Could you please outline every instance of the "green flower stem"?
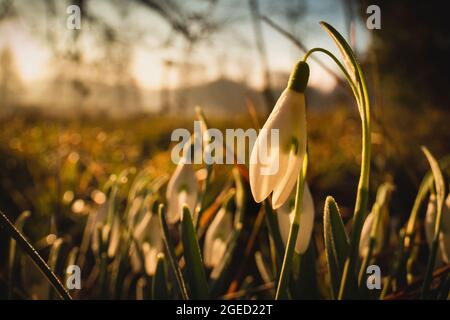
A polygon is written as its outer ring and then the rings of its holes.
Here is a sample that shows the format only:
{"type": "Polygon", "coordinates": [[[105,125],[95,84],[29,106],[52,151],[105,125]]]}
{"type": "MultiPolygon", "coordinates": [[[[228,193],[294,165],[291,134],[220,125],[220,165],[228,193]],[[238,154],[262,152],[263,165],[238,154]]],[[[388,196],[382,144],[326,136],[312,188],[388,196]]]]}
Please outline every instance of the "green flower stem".
{"type": "Polygon", "coordinates": [[[294,219],[289,232],[288,240],[285,252],[282,266],[277,289],[275,299],[277,300],[284,299],[288,299],[288,286],[289,278],[291,274],[294,251],[298,233],[300,225],[301,216],[301,212],[303,197],[305,178],[307,170],[308,158],[308,154],[306,153],[303,160],[303,168],[299,172],[297,183],[294,212],[294,219]]]}
{"type": "Polygon", "coordinates": [[[52,285],[62,299],[68,300],[72,299],[69,293],[54,273],[29,242],[25,238],[16,227],[12,224],[4,213],[0,210],[0,227],[5,229],[9,236],[18,242],[21,248],[25,251],[35,264],[38,268],[45,276],[52,285]]]}
{"type": "Polygon", "coordinates": [[[347,297],[352,287],[356,285],[355,280],[356,267],[358,259],[358,251],[361,232],[366,215],[366,210],[368,198],[370,167],[371,141],[370,132],[369,105],[369,101],[367,93],[367,88],[364,79],[361,77],[361,84],[363,91],[363,98],[364,104],[362,110],[363,110],[362,125],[362,159],[360,177],[358,185],[357,195],[353,220],[352,232],[350,242],[350,255],[345,265],[340,289],[339,298],[342,299],[347,297]],[[353,279],[349,277],[350,273],[353,279]]]}
{"type": "Polygon", "coordinates": [[[359,104],[360,99],[359,90],[358,92],[357,87],[356,85],[351,78],[349,74],[345,68],[335,55],[329,51],[325,49],[316,47],[318,48],[316,48],[310,49],[305,55],[302,61],[306,61],[311,54],[315,52],[320,52],[325,54],[329,56],[337,65],[344,74],[359,104]]]}
{"type": "MultiPolygon", "coordinates": [[[[352,233],[350,240],[350,253],[344,267],[339,295],[340,299],[349,297],[350,293],[356,289],[357,285],[357,280],[356,269],[359,256],[358,251],[361,231],[366,215],[366,210],[368,199],[369,180],[370,170],[371,140],[370,131],[370,103],[368,95],[366,83],[360,66],[353,54],[350,47],[336,31],[335,36],[339,36],[340,45],[346,45],[346,49],[356,70],[355,74],[356,84],[352,79],[346,69],[334,55],[327,50],[320,48],[315,48],[308,51],[305,56],[304,61],[314,52],[321,52],[327,54],[339,67],[344,74],[356,98],[362,122],[362,162],[353,219],[352,233]]],[[[331,25],[326,28],[330,29],[331,25]]]]}
{"type": "Polygon", "coordinates": [[[271,237],[273,242],[275,253],[275,259],[274,268],[278,271],[274,273],[279,273],[279,270],[281,270],[282,262],[283,254],[284,256],[285,247],[280,233],[279,226],[276,215],[276,213],[272,210],[270,202],[266,200],[264,202],[265,216],[266,222],[270,237],[271,237]]]}
{"type": "MultiPolygon", "coordinates": [[[[14,285],[17,266],[18,260],[16,246],[16,241],[11,238],[9,247],[8,266],[8,298],[9,300],[13,299],[14,291],[14,285]]],[[[15,222],[15,226],[18,231],[21,232],[24,225],[26,221],[30,216],[30,211],[24,211],[17,219],[15,222]]]]}

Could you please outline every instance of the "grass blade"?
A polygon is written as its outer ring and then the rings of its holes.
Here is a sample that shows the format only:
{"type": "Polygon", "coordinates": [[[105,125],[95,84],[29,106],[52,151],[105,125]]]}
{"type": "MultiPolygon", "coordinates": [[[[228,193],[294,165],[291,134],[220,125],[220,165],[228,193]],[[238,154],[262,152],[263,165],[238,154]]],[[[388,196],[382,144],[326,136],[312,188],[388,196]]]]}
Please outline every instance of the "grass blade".
{"type": "MultiPolygon", "coordinates": [[[[17,259],[16,240],[12,239],[10,241],[9,249],[8,266],[8,270],[9,274],[8,277],[9,281],[8,286],[8,299],[13,299],[13,290],[15,282],[15,276],[16,278],[15,270],[17,266],[17,259]]],[[[23,227],[26,221],[30,216],[30,211],[25,211],[16,219],[15,225],[19,232],[22,232],[23,227]]]]}
{"type": "Polygon", "coordinates": [[[348,256],[349,250],[349,241],[339,210],[338,206],[334,199],[330,195],[326,199],[324,210],[324,232],[325,250],[329,275],[330,277],[332,298],[337,298],[339,291],[339,287],[345,262],[348,256]]]}
{"type": "Polygon", "coordinates": [[[166,222],[164,205],[161,204],[159,207],[159,219],[161,227],[163,239],[164,241],[166,250],[168,254],[171,267],[177,281],[178,288],[183,299],[188,301],[189,295],[187,291],[186,285],[181,271],[179,267],[178,261],[176,256],[174,246],[171,240],[170,236],[169,229],[166,222]]]}
{"type": "Polygon", "coordinates": [[[181,238],[183,246],[183,253],[186,263],[186,267],[188,275],[190,290],[193,299],[207,299],[209,295],[207,282],[205,273],[202,262],[199,246],[191,216],[189,209],[185,206],[183,209],[183,217],[181,223],[181,238]]]}
{"type": "Polygon", "coordinates": [[[156,300],[163,300],[168,299],[169,295],[167,285],[167,278],[165,266],[165,257],[163,253],[159,253],[157,257],[157,264],[155,273],[153,278],[152,289],[152,298],[156,300]]]}
{"type": "Polygon", "coordinates": [[[0,227],[4,229],[8,234],[12,238],[16,240],[19,245],[27,254],[52,285],[62,299],[68,300],[72,299],[69,293],[65,288],[61,282],[33,247],[13,224],[9,220],[5,214],[0,210],[0,227]]]}
{"type": "Polygon", "coordinates": [[[444,179],[441,170],[437,161],[436,160],[426,147],[422,146],[422,150],[426,157],[430,165],[433,175],[436,192],[437,206],[437,210],[436,221],[433,240],[431,247],[430,254],[428,259],[426,272],[421,292],[421,298],[423,299],[427,298],[432,278],[432,275],[438,251],[439,234],[441,230],[442,215],[444,202],[445,198],[445,188],[444,179]]]}
{"type": "MultiPolygon", "coordinates": [[[[48,260],[48,264],[51,270],[52,270],[55,274],[57,269],[60,269],[58,267],[60,263],[60,253],[63,242],[63,238],[57,238],[53,243],[50,252],[48,260]]],[[[54,298],[54,291],[51,290],[49,293],[49,300],[53,300],[54,298]]]]}

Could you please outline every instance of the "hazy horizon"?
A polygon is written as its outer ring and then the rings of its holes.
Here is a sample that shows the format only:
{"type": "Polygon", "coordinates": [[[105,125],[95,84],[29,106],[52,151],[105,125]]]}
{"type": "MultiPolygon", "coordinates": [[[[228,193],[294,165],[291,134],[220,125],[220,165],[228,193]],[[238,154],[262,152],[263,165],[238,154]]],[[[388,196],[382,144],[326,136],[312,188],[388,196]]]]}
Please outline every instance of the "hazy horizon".
{"type": "MultiPolygon", "coordinates": [[[[138,1],[120,5],[116,2],[100,1],[90,2],[86,12],[97,20],[91,22],[81,14],[81,30],[70,30],[65,27],[67,16],[65,10],[68,3],[58,2],[53,9],[53,16],[49,17],[43,4],[37,1],[32,4],[20,0],[15,2],[15,14],[0,21],[0,51],[10,50],[21,89],[20,99],[36,104],[43,102],[37,100],[44,84],[73,83],[74,89],[80,91],[80,97],[88,96],[93,90],[85,85],[93,83],[135,91],[144,95],[150,91],[167,91],[204,85],[222,79],[238,82],[255,90],[262,90],[262,69],[257,53],[248,3],[239,1],[215,2],[213,9],[207,7],[206,2],[191,0],[181,6],[193,15],[211,10],[211,20],[219,25],[218,30],[197,41],[190,42],[173,31],[172,27],[157,13],[145,7],[138,1]],[[99,32],[113,32],[112,41],[99,39],[99,32]],[[79,55],[79,59],[66,59],[74,51],[79,55]],[[105,31],[98,26],[98,21],[109,26],[105,31]],[[70,48],[76,44],[76,49],[70,48]]],[[[260,12],[278,23],[297,37],[309,48],[327,40],[326,35],[317,22],[326,19],[345,33],[346,29],[343,4],[335,1],[306,1],[304,7],[297,7],[300,2],[290,1],[277,5],[265,0],[260,3],[260,12]],[[288,8],[295,8],[299,11],[297,19],[290,23],[285,14],[288,8]]],[[[269,70],[275,79],[277,74],[287,74],[303,53],[265,23],[261,23],[269,70]]],[[[325,92],[332,92],[337,81],[315,62],[311,62],[311,86],[325,92]]],[[[357,53],[363,53],[369,42],[367,31],[358,24],[355,28],[357,53]]],[[[317,57],[332,69],[337,70],[325,56],[317,57]]],[[[69,95],[65,98],[77,103],[78,98],[69,95]]],[[[271,87],[277,87],[279,83],[271,83],[271,87]]],[[[97,92],[95,96],[101,96],[101,92],[97,92]]],[[[102,97],[107,101],[112,97],[102,97]]],[[[52,98],[45,94],[45,99],[52,98]]]]}

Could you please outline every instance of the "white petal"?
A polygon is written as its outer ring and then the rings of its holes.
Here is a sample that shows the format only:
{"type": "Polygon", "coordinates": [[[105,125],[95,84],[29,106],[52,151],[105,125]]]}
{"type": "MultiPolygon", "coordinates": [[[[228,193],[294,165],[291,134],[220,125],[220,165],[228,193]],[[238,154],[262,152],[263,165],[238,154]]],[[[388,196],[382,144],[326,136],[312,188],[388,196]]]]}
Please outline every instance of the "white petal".
{"type": "Polygon", "coordinates": [[[113,221],[113,225],[111,230],[110,241],[108,249],[108,256],[112,258],[113,257],[114,257],[118,249],[121,237],[120,222],[119,217],[115,216],[113,221]]]}
{"type": "MultiPolygon", "coordinates": [[[[302,207],[299,232],[297,239],[295,250],[298,254],[303,254],[307,249],[309,245],[312,233],[314,222],[315,213],[314,209],[314,205],[311,193],[307,184],[305,186],[303,196],[302,207]]],[[[292,221],[295,214],[291,213],[292,221]]]]}
{"type": "Polygon", "coordinates": [[[134,225],[135,221],[136,218],[141,209],[144,199],[142,196],[135,197],[128,212],[128,218],[130,225],[134,225]]]}
{"type": "Polygon", "coordinates": [[[426,213],[425,218],[425,222],[424,226],[426,239],[429,246],[431,247],[432,241],[433,241],[434,233],[436,218],[436,199],[435,195],[430,195],[426,213]]]}
{"type": "Polygon", "coordinates": [[[171,197],[166,199],[168,200],[167,207],[167,216],[166,214],[167,223],[172,224],[176,223],[177,222],[181,219],[181,209],[179,205],[179,194],[175,194],[171,197]]]}
{"type": "MultiPolygon", "coordinates": [[[[279,171],[279,163],[277,171],[272,174],[264,174],[272,165],[272,161],[279,161],[279,149],[268,145],[266,146],[267,152],[268,163],[262,163],[259,156],[261,148],[265,147],[260,145],[266,143],[266,140],[261,137],[264,133],[269,131],[261,131],[261,132],[256,141],[251,153],[249,169],[250,185],[253,196],[256,202],[259,203],[266,199],[273,190],[276,182],[278,169],[279,171]]],[[[271,140],[268,132],[268,136],[267,140],[271,140]]]]}
{"type": "Polygon", "coordinates": [[[372,212],[370,213],[369,213],[364,222],[363,227],[361,233],[359,247],[359,253],[361,257],[365,257],[367,254],[370,240],[370,236],[373,223],[374,216],[372,212]]]}
{"type": "Polygon", "coordinates": [[[156,271],[157,261],[157,256],[159,252],[159,250],[153,247],[149,244],[147,242],[142,245],[142,249],[144,257],[145,266],[145,270],[148,275],[154,275],[155,271],[156,271]]]}
{"type": "Polygon", "coordinates": [[[150,211],[146,211],[145,215],[144,216],[136,225],[134,231],[134,237],[138,242],[143,241],[144,237],[146,232],[145,232],[149,224],[152,214],[150,211]]]}
{"type": "MultiPolygon", "coordinates": [[[[306,183],[303,195],[302,206],[300,221],[300,227],[298,232],[295,250],[297,253],[302,254],[307,250],[311,238],[314,222],[314,207],[313,200],[308,186],[306,183]]],[[[294,218],[293,208],[291,211],[290,201],[284,204],[278,211],[277,216],[280,232],[283,242],[287,244],[290,228],[294,218]]],[[[292,200],[295,196],[295,192],[293,192],[289,198],[292,200]]]]}
{"type": "Polygon", "coordinates": [[[274,188],[272,200],[272,206],[274,210],[282,206],[286,201],[291,193],[295,188],[298,175],[302,165],[303,157],[299,158],[299,157],[290,153],[288,157],[288,164],[282,177],[282,179],[278,180],[274,188]]]}
{"type": "Polygon", "coordinates": [[[158,217],[156,214],[152,214],[149,223],[148,227],[146,231],[146,237],[148,240],[151,246],[156,248],[160,250],[162,250],[164,245],[163,242],[160,224],[159,223],[158,217]]]}
{"type": "Polygon", "coordinates": [[[278,210],[277,215],[278,224],[282,240],[285,245],[287,244],[290,228],[291,225],[290,212],[286,212],[284,209],[285,205],[278,210]]]}
{"type": "Polygon", "coordinates": [[[193,193],[187,193],[186,196],[184,204],[188,207],[191,213],[192,214],[193,214],[196,206],[197,200],[197,192],[193,193]]]}
{"type": "Polygon", "coordinates": [[[195,207],[198,194],[196,176],[192,164],[186,163],[183,158],[179,163],[168,184],[166,195],[167,201],[167,219],[168,223],[175,223],[179,221],[182,215],[182,206],[185,202],[192,212],[195,207]],[[182,195],[183,190],[186,194],[182,195]],[[185,198],[181,199],[180,200],[180,196],[185,198]]]}
{"type": "MultiPolygon", "coordinates": [[[[365,257],[367,255],[369,247],[372,227],[375,221],[375,214],[371,211],[364,222],[361,234],[359,248],[359,253],[361,257],[365,257]]],[[[377,232],[376,237],[376,241],[375,246],[373,250],[373,254],[378,254],[381,250],[383,246],[384,242],[384,231],[382,225],[380,221],[377,232]]]]}
{"type": "Polygon", "coordinates": [[[224,256],[226,249],[226,241],[220,238],[216,238],[213,243],[212,250],[212,254],[210,262],[210,267],[214,267],[219,264],[222,259],[224,256]]]}
{"type": "Polygon", "coordinates": [[[226,208],[220,208],[214,219],[206,232],[204,245],[203,256],[204,262],[206,266],[211,268],[215,266],[220,260],[223,256],[225,252],[227,240],[231,234],[232,228],[232,218],[231,214],[227,213],[226,208]],[[220,242],[224,244],[222,245],[216,241],[220,240],[220,242]]]}
{"type": "Polygon", "coordinates": [[[138,273],[142,269],[142,265],[140,255],[139,255],[135,244],[132,244],[130,251],[130,261],[131,269],[132,269],[134,273],[138,273]]]}

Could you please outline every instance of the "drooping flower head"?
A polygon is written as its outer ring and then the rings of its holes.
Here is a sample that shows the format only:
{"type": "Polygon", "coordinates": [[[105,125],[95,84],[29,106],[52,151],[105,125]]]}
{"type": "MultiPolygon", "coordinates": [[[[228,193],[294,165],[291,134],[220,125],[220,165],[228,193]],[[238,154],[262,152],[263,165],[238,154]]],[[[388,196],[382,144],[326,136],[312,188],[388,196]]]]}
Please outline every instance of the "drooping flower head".
{"type": "Polygon", "coordinates": [[[391,183],[387,182],[378,187],[376,201],[373,206],[371,211],[366,218],[363,225],[359,245],[359,255],[362,257],[366,257],[369,251],[372,236],[376,242],[373,248],[373,254],[378,255],[384,246],[386,230],[389,224],[389,215],[388,206],[394,187],[391,183]]]}
{"type": "MultiPolygon", "coordinates": [[[[361,257],[364,257],[368,254],[372,229],[374,226],[376,216],[373,209],[373,211],[369,213],[365,221],[362,229],[360,241],[359,246],[359,253],[361,257]]],[[[376,239],[373,253],[376,255],[381,251],[384,244],[384,231],[382,227],[378,225],[376,232],[375,239],[376,239]]]]}
{"type": "MultiPolygon", "coordinates": [[[[233,231],[233,215],[232,213],[235,193],[235,189],[230,189],[230,191],[216,215],[207,230],[205,237],[203,255],[205,265],[210,268],[213,268],[218,265],[224,256],[233,231]]],[[[214,272],[210,275],[213,276],[214,272]]]]}
{"type": "Polygon", "coordinates": [[[273,192],[272,203],[274,209],[281,207],[287,200],[296,183],[298,173],[301,168],[306,151],[306,117],[304,92],[309,78],[309,68],[306,62],[300,61],[292,73],[287,87],[281,95],[269,117],[260,132],[251,153],[249,170],[251,190],[256,202],[261,202],[273,192]]]}
{"type": "Polygon", "coordinates": [[[180,160],[175,171],[169,181],[166,193],[166,197],[168,202],[167,207],[167,222],[172,224],[178,222],[181,218],[183,205],[187,205],[191,213],[194,212],[198,195],[198,189],[197,180],[192,163],[188,160],[187,155],[188,153],[186,147],[183,156],[180,160]]]}
{"type": "Polygon", "coordinates": [[[232,233],[233,227],[232,215],[226,208],[222,207],[219,210],[211,224],[206,233],[204,245],[203,256],[205,265],[209,268],[212,268],[219,264],[223,257],[225,253],[227,246],[228,240],[232,233]]]}
{"type": "Polygon", "coordinates": [[[157,262],[157,255],[163,251],[164,245],[157,215],[152,213],[151,211],[146,211],[144,217],[136,225],[133,236],[136,241],[134,245],[138,245],[140,248],[134,247],[131,256],[131,265],[134,272],[138,272],[143,269],[148,275],[152,275],[155,273],[157,262]]]}

